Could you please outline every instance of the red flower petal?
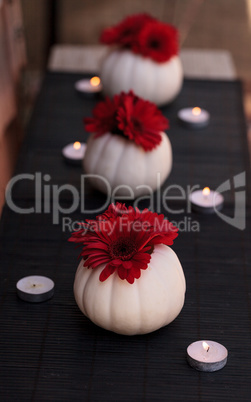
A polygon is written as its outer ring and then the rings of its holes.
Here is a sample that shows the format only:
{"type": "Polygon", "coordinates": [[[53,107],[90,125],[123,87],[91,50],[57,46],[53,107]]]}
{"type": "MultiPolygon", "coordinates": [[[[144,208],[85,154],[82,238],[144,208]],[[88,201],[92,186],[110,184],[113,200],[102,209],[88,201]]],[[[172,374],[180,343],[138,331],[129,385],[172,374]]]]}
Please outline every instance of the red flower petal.
{"type": "Polygon", "coordinates": [[[131,261],[122,261],[122,265],[124,269],[125,268],[127,270],[131,269],[133,265],[131,261]]]}
{"type": "Polygon", "coordinates": [[[133,284],[134,282],[134,276],[132,272],[130,272],[126,279],[130,284],[133,284]]]}
{"type": "Polygon", "coordinates": [[[122,266],[119,267],[117,273],[118,271],[118,276],[123,280],[127,278],[128,274],[129,271],[122,266]]]}
{"type": "Polygon", "coordinates": [[[109,276],[113,274],[116,268],[111,265],[112,264],[107,264],[106,266],[100,274],[99,278],[101,282],[104,282],[109,276]]]}
{"type": "Polygon", "coordinates": [[[136,279],[140,278],[141,274],[140,268],[138,267],[133,267],[131,271],[131,276],[132,274],[135,279],[136,279]]]}
{"type": "Polygon", "coordinates": [[[89,117],[84,118],[84,122],[86,131],[91,132],[95,132],[97,137],[107,132],[113,132],[116,127],[116,119],[117,101],[117,97],[114,97],[111,101],[111,99],[107,97],[104,101],[99,102],[93,110],[93,118],[87,118],[89,117]]]}

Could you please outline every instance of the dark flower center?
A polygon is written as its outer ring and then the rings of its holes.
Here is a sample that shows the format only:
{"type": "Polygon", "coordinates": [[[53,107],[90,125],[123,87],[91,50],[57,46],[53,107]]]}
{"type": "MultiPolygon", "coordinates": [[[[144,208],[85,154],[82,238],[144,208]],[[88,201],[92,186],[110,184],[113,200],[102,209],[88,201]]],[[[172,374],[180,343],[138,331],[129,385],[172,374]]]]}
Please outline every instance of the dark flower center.
{"type": "Polygon", "coordinates": [[[160,46],[160,41],[156,39],[151,39],[153,40],[149,41],[149,47],[153,49],[158,49],[162,46],[160,46]]]}
{"type": "Polygon", "coordinates": [[[143,126],[142,124],[138,119],[132,118],[132,122],[134,130],[138,131],[142,131],[143,126]]]}
{"type": "Polygon", "coordinates": [[[131,28],[125,28],[122,33],[123,36],[129,36],[134,34],[134,30],[131,28]]]}
{"type": "Polygon", "coordinates": [[[112,243],[109,248],[110,255],[112,259],[130,260],[137,250],[137,248],[135,244],[130,238],[119,238],[119,239],[112,243]]]}

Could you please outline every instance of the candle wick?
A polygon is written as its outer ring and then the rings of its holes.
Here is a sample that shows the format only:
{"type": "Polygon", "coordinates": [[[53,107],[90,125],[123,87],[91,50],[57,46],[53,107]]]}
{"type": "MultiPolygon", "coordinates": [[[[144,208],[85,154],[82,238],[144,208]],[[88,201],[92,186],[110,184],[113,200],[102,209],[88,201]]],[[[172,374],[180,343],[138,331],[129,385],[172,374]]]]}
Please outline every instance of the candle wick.
{"type": "Polygon", "coordinates": [[[36,287],[36,284],[31,285],[34,287],[36,287]]]}

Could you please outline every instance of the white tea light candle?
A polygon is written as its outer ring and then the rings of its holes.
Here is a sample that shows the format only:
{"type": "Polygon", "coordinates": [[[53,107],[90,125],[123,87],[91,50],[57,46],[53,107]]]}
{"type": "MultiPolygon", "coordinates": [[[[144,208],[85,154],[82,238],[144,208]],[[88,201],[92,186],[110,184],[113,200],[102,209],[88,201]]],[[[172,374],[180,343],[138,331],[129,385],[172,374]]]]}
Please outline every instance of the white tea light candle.
{"type": "Polygon", "coordinates": [[[86,144],[85,143],[81,143],[78,141],[75,142],[70,144],[69,144],[64,147],[62,151],[63,156],[67,162],[69,162],[72,164],[76,164],[81,165],[82,160],[83,160],[86,148],[86,144]]]}
{"type": "Polygon", "coordinates": [[[39,276],[28,276],[21,279],[17,282],[16,287],[18,296],[24,301],[33,302],[33,303],[46,301],[52,297],[54,293],[54,282],[50,278],[43,276],[39,276]]]}
{"type": "Polygon", "coordinates": [[[223,206],[224,201],[224,197],[219,193],[210,189],[209,187],[206,187],[202,190],[200,189],[189,194],[189,201],[191,202],[192,208],[195,212],[204,213],[213,213],[217,210],[221,210],[223,206]]]}
{"type": "Polygon", "coordinates": [[[206,127],[209,123],[210,119],[210,114],[205,110],[198,107],[193,107],[195,108],[187,108],[181,109],[178,113],[178,118],[182,124],[184,124],[186,127],[194,129],[199,128],[197,129],[206,127]]]}
{"type": "Polygon", "coordinates": [[[97,76],[95,76],[90,79],[82,79],[76,82],[75,84],[75,88],[78,92],[82,94],[93,95],[100,93],[102,90],[102,86],[100,78],[97,76]]]}
{"type": "Polygon", "coordinates": [[[216,342],[212,341],[198,341],[189,345],[187,349],[187,359],[190,366],[197,370],[207,372],[212,372],[217,371],[221,369],[225,366],[227,362],[228,352],[226,348],[222,345],[216,342]]]}

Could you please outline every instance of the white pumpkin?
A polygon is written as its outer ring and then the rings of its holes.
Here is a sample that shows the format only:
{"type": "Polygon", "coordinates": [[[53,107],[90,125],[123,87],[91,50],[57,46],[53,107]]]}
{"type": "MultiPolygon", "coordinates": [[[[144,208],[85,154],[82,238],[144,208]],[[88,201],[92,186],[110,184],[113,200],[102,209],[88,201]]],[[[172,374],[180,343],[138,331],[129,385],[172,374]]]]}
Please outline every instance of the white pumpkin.
{"type": "Polygon", "coordinates": [[[107,133],[100,137],[95,138],[93,133],[89,138],[83,162],[85,173],[90,175],[89,179],[93,186],[106,194],[110,188],[113,192],[116,188],[116,195],[121,196],[129,196],[132,190],[134,198],[143,195],[148,194],[162,184],[169,174],[172,167],[172,150],[170,142],[166,134],[161,132],[162,140],[160,144],[151,151],[146,151],[140,146],[122,136],[107,133]],[[102,176],[105,180],[95,178],[94,175],[102,176]]]}
{"type": "Polygon", "coordinates": [[[170,102],[177,96],[181,89],[183,81],[183,71],[181,62],[179,56],[174,56],[168,61],[161,63],[156,62],[149,58],[144,57],[129,50],[121,49],[116,49],[108,54],[102,63],[100,72],[104,93],[111,97],[123,91],[127,92],[132,89],[135,94],[160,106],[170,102]]]}
{"type": "Polygon", "coordinates": [[[186,287],[184,273],[178,258],[174,251],[169,247],[162,244],[158,244],[154,248],[147,270],[141,270],[141,277],[130,284],[125,280],[120,279],[116,272],[103,282],[99,281],[99,276],[105,265],[103,264],[94,269],[85,267],[83,259],[80,263],[77,270],[74,283],[74,291],[75,299],[81,311],[93,322],[97,325],[106,329],[117,333],[126,335],[145,334],[156,330],[172,322],[178,315],[183,307],[186,287]]]}

